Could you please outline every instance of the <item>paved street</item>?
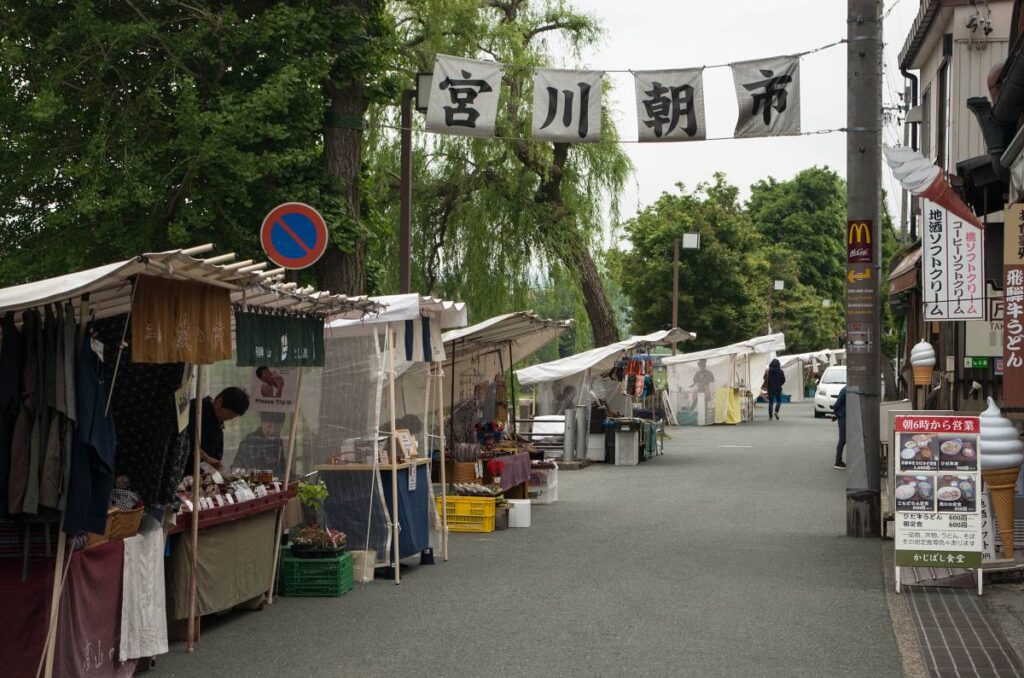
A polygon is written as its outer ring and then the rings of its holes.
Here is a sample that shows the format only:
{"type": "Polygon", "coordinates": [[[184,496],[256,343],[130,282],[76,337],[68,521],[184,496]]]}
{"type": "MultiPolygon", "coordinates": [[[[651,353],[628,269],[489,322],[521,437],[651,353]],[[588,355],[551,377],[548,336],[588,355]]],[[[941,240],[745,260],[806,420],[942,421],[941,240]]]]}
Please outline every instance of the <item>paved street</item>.
{"type": "Polygon", "coordinates": [[[450,563],[411,568],[400,586],[378,580],[339,599],[282,599],[264,611],[235,613],[206,626],[196,656],[187,656],[180,644],[158,662],[156,676],[190,675],[345,676],[899,676],[900,668],[882,583],[880,541],[845,538],[844,473],[831,468],[836,424],[813,419],[809,404],[784,407],[782,421],[767,421],[764,407],[757,408],[757,421],[740,427],[673,428],[665,455],[637,468],[596,467],[560,474],[560,503],[533,507],[533,527],[485,535],[453,534],[450,563]]]}

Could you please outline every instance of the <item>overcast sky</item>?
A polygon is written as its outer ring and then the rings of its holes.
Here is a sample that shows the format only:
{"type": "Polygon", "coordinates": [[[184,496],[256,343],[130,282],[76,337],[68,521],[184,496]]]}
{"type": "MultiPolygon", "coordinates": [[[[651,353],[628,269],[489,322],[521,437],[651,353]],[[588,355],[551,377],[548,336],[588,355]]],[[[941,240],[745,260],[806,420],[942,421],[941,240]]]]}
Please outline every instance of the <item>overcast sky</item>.
{"type": "MultiPolygon", "coordinates": [[[[564,65],[611,70],[636,70],[711,65],[806,51],[846,37],[846,3],[842,0],[710,0],[574,0],[575,7],[599,17],[607,33],[603,44],[582,56],[581,62],[564,65]]],[[[721,169],[746,198],[751,184],[770,175],[782,180],[809,166],[828,166],[845,177],[845,137],[843,133],[798,137],[623,145],[635,165],[635,178],[619,204],[624,220],[681,182],[691,189],[721,169]]],[[[846,126],[846,45],[839,45],[801,59],[802,127],[806,132],[846,126]]],[[[709,68],[704,72],[707,137],[731,136],[738,112],[729,68],[709,68]]],[[[897,67],[897,56],[918,8],[916,0],[886,0],[886,10],[896,4],[885,23],[887,77],[883,81],[883,101],[891,105],[904,86],[897,67]]],[[[614,92],[604,104],[613,108],[619,133],[625,141],[637,139],[633,77],[628,73],[609,73],[614,92]]],[[[889,145],[902,138],[890,124],[883,141],[889,145]]],[[[893,194],[895,185],[887,171],[883,173],[883,187],[893,194]]],[[[898,202],[890,196],[890,209],[898,224],[898,202]]]]}

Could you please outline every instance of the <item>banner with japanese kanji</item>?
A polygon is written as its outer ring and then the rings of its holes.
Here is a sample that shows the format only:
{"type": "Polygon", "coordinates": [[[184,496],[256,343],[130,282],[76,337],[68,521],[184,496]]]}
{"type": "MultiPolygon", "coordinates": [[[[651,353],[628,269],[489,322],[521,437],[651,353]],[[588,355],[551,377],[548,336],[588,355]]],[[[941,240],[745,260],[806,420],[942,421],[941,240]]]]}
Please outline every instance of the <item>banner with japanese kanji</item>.
{"type": "Polygon", "coordinates": [[[706,136],[702,68],[650,71],[634,71],[639,141],[644,142],[705,140],[706,136]]]}
{"type": "Polygon", "coordinates": [[[481,137],[494,136],[503,68],[502,64],[454,57],[446,55],[437,55],[435,62],[427,113],[426,128],[434,132],[481,137]]]}
{"type": "Polygon", "coordinates": [[[922,239],[922,284],[925,320],[932,321],[984,320],[986,313],[984,278],[984,260],[983,231],[942,205],[924,198],[921,203],[924,220],[922,239]]]}
{"type": "Polygon", "coordinates": [[[535,69],[534,84],[532,135],[534,139],[558,142],[598,142],[601,137],[602,71],[582,71],[551,69],[535,69]]]}
{"type": "Polygon", "coordinates": [[[1024,204],[1016,203],[1007,208],[1005,213],[1003,263],[1004,314],[1003,331],[1003,357],[1004,361],[1002,406],[1007,407],[1024,407],[1024,204]]]}
{"type": "Polygon", "coordinates": [[[800,117],[800,60],[797,55],[733,63],[731,66],[739,111],[735,132],[736,138],[793,135],[799,134],[801,130],[800,117]]]}

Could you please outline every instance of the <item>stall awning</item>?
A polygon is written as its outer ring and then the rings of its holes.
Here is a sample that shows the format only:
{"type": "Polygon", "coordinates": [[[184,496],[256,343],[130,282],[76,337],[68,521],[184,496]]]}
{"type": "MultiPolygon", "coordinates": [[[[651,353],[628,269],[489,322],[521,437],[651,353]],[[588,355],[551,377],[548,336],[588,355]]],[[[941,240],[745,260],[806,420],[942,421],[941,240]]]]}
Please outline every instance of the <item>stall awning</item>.
{"type": "Polygon", "coordinates": [[[680,354],[663,358],[662,362],[666,365],[678,364],[700,360],[706,360],[725,356],[752,353],[769,353],[782,351],[786,349],[784,332],[759,337],[722,347],[691,353],[680,354]]]}
{"type": "Polygon", "coordinates": [[[636,348],[644,346],[665,345],[691,340],[695,335],[684,330],[674,328],[653,333],[648,335],[634,336],[626,340],[557,360],[521,369],[515,372],[519,381],[523,386],[563,379],[595,368],[601,370],[610,369],[617,360],[636,348]]]}
{"type": "Polygon", "coordinates": [[[779,356],[780,365],[784,368],[795,363],[805,363],[814,360],[823,363],[836,364],[841,349],[824,349],[819,351],[779,356]]]}
{"type": "Polygon", "coordinates": [[[318,313],[330,318],[357,318],[380,309],[382,305],[365,297],[350,297],[315,291],[311,288],[300,289],[293,283],[280,284],[281,269],[266,271],[266,264],[249,261],[225,263],[234,259],[233,253],[204,259],[193,256],[211,250],[212,246],[206,245],[188,249],[142,254],[130,259],[52,278],[0,289],[0,313],[22,310],[70,300],[77,307],[84,295],[89,295],[89,311],[97,318],[120,315],[131,310],[132,279],[139,274],[168,279],[188,280],[230,289],[233,303],[276,308],[293,312],[318,313]]]}
{"type": "Polygon", "coordinates": [[[920,265],[922,250],[919,241],[899,262],[888,275],[889,295],[895,295],[918,286],[920,265]]]}
{"type": "Polygon", "coordinates": [[[353,336],[363,334],[366,328],[375,325],[402,322],[419,318],[438,319],[441,328],[455,328],[464,327],[468,321],[466,303],[456,302],[413,294],[408,294],[377,296],[369,299],[386,308],[379,312],[371,314],[356,320],[344,319],[329,323],[331,337],[353,336]]]}
{"type": "Polygon", "coordinates": [[[443,336],[446,354],[451,355],[454,347],[456,359],[469,358],[480,353],[498,350],[511,351],[511,361],[514,363],[531,355],[569,330],[572,325],[572,320],[561,321],[541,319],[532,313],[524,312],[517,312],[494,317],[472,326],[447,332],[443,336]]]}

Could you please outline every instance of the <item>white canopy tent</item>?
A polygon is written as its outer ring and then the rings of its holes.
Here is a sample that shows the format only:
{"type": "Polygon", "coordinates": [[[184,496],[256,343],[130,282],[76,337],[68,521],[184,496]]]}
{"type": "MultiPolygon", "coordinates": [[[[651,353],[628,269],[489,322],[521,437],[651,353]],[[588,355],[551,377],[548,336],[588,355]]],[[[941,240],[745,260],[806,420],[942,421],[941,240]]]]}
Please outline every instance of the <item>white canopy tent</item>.
{"type": "Polygon", "coordinates": [[[747,388],[755,392],[770,361],[780,351],[785,350],[785,338],[783,332],[755,338],[718,348],[666,357],[662,361],[667,370],[670,399],[676,412],[693,409],[698,385],[705,379],[708,371],[713,377],[711,383],[714,387],[747,388]],[[697,378],[698,372],[705,376],[697,378]]]}
{"type": "Polygon", "coordinates": [[[778,356],[782,368],[786,376],[786,381],[783,392],[790,396],[790,402],[802,402],[805,398],[806,386],[810,379],[820,374],[826,367],[840,363],[841,354],[846,354],[844,349],[824,349],[815,352],[778,356]]]}
{"type": "MultiPolygon", "coordinates": [[[[442,372],[439,366],[446,358],[442,329],[464,327],[468,321],[466,304],[412,294],[371,297],[372,301],[386,306],[386,310],[357,319],[330,322],[325,330],[326,359],[324,393],[328,401],[321,415],[318,471],[338,471],[342,479],[347,471],[368,471],[371,479],[367,487],[354,480],[337,483],[351,488],[350,496],[330,498],[338,528],[352,533],[363,547],[388,554],[396,583],[400,583],[401,542],[409,536],[401,533],[399,510],[387,511],[380,472],[390,472],[391,507],[399,507],[398,472],[418,475],[419,465],[429,463],[431,412],[441,439],[443,477],[442,372]],[[389,440],[389,463],[383,465],[375,453],[369,465],[339,461],[334,453],[368,441],[374,447],[382,435],[389,440]],[[398,460],[398,431],[404,429],[418,435],[419,459],[413,463],[398,460]],[[403,388],[396,391],[396,376],[403,375],[403,388]]],[[[436,516],[428,474],[426,478],[431,503],[427,508],[432,524],[440,528],[443,554],[447,560],[446,516],[436,516]]]]}
{"type": "Polygon", "coordinates": [[[589,406],[595,398],[610,396],[615,389],[608,386],[618,384],[600,377],[613,367],[617,361],[638,351],[654,346],[674,344],[692,339],[695,335],[684,330],[675,328],[646,335],[633,336],[626,340],[600,347],[561,359],[517,370],[516,374],[521,386],[536,386],[537,414],[559,414],[573,407],[589,406]]]}

